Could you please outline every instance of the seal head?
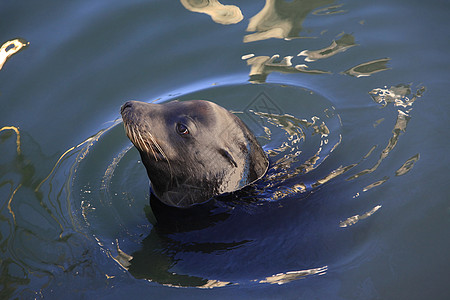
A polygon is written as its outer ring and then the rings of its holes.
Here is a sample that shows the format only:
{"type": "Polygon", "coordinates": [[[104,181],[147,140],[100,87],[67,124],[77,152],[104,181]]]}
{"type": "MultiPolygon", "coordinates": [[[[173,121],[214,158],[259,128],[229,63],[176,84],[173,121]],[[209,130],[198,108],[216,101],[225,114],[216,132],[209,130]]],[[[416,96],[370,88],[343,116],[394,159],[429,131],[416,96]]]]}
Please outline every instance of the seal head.
{"type": "Polygon", "coordinates": [[[266,155],[249,129],[240,119],[224,108],[212,102],[201,100],[192,100],[180,102],[176,101],[162,104],[153,104],[135,101],[126,102],[121,109],[122,118],[127,136],[138,150],[149,177],[154,195],[166,205],[185,208],[206,201],[214,196],[224,193],[233,192],[259,179],[266,173],[269,163],[266,155]]]}

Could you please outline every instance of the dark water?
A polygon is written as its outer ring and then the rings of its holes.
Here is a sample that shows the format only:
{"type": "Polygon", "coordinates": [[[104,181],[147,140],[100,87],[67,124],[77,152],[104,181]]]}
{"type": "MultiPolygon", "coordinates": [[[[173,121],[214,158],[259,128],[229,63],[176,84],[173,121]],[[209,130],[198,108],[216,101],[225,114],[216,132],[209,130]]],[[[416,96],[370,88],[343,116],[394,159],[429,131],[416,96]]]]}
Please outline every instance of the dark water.
{"type": "Polygon", "coordinates": [[[232,299],[446,299],[450,291],[450,223],[448,133],[450,106],[445,88],[449,86],[450,4],[445,1],[248,1],[224,4],[235,6],[222,7],[214,1],[140,1],[3,1],[0,6],[0,64],[0,197],[0,298],[42,298],[57,299],[145,297],[149,298],[232,299]],[[138,154],[124,134],[118,108],[127,100],[166,101],[207,98],[233,111],[249,125],[270,157],[271,167],[267,176],[252,189],[257,195],[239,194],[231,201],[219,201],[206,220],[175,230],[158,227],[149,205],[148,180],[138,154]]]}

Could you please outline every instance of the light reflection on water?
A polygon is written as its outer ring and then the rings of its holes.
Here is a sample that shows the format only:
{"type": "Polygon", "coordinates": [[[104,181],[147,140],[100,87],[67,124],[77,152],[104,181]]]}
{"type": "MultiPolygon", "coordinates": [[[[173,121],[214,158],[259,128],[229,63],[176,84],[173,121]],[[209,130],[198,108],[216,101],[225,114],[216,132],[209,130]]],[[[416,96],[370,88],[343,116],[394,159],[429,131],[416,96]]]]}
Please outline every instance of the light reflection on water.
{"type": "Polygon", "coordinates": [[[353,67],[345,71],[344,70],[344,74],[347,74],[358,78],[361,77],[369,76],[378,72],[385,71],[389,69],[386,65],[389,61],[391,59],[387,58],[382,58],[384,59],[379,59],[363,63],[353,67]]]}
{"type": "Polygon", "coordinates": [[[1,70],[8,59],[13,55],[22,50],[29,45],[29,42],[28,42],[23,39],[14,39],[4,43],[0,48],[0,70],[1,70]]]}
{"type": "Polygon", "coordinates": [[[302,30],[302,24],[306,17],[312,12],[317,15],[324,15],[345,12],[340,10],[336,10],[336,5],[330,5],[336,1],[332,0],[326,0],[312,1],[296,0],[288,2],[283,0],[266,0],[264,8],[257,14],[250,19],[247,31],[256,33],[249,34],[245,36],[243,41],[246,43],[264,40],[272,38],[285,39],[291,39],[300,37],[299,35],[302,30]],[[313,12],[316,8],[317,11],[313,12]],[[329,5],[329,7],[323,7],[329,5]]]}
{"type": "MultiPolygon", "coordinates": [[[[149,281],[142,293],[158,285],[170,287],[190,286],[205,289],[241,286],[255,288],[270,285],[286,285],[292,295],[300,279],[320,277],[323,281],[350,268],[346,260],[360,261],[373,257],[379,239],[368,229],[392,209],[385,199],[374,194],[390,191],[389,186],[402,186],[402,179],[412,174],[426,156],[410,142],[410,152],[398,153],[400,142],[415,134],[410,125],[415,117],[412,108],[425,91],[424,85],[396,84],[407,80],[377,77],[394,69],[395,59],[387,49],[375,55],[367,49],[361,35],[345,28],[338,34],[326,34],[329,27],[320,32],[304,30],[308,16],[326,18],[348,14],[352,6],[331,1],[285,1],[267,0],[263,9],[246,21],[245,5],[224,5],[216,1],[179,1],[187,10],[208,14],[214,22],[226,25],[248,22],[247,33],[241,32],[238,38],[246,44],[239,56],[249,67],[249,80],[254,91],[248,92],[242,71],[216,79],[213,87],[210,81],[199,81],[187,87],[174,86],[171,92],[155,101],[199,96],[218,101],[251,124],[272,161],[271,169],[265,179],[241,198],[219,206],[207,225],[172,231],[158,227],[148,205],[148,183],[137,154],[126,139],[118,121],[67,149],[55,149],[53,155],[44,154],[39,143],[17,124],[1,124],[0,143],[4,150],[0,163],[0,189],[5,196],[0,208],[2,251],[2,297],[41,297],[51,294],[58,286],[72,290],[94,290],[108,286],[125,287],[131,276],[149,281]],[[348,129],[354,115],[339,106],[347,99],[314,98],[315,92],[287,84],[275,73],[283,73],[298,84],[312,74],[367,87],[368,95],[346,94],[361,100],[359,119],[371,136],[358,135],[348,129]],[[283,108],[278,111],[250,110],[236,103],[259,96],[261,91],[283,108]],[[364,58],[352,58],[355,53],[364,53],[364,58]],[[270,75],[282,84],[271,84],[270,75]],[[233,82],[226,82],[226,77],[234,77],[233,82]],[[219,97],[234,92],[234,97],[219,97]],[[361,240],[368,242],[358,248],[361,240]],[[336,59],[343,62],[335,67],[336,59]],[[366,234],[367,240],[357,237],[366,234]]],[[[14,69],[11,56],[27,46],[33,51],[33,45],[21,39],[5,42],[0,50],[0,70],[14,69]]],[[[349,91],[357,90],[346,86],[349,91]]]]}
{"type": "Polygon", "coordinates": [[[297,56],[306,56],[305,61],[308,62],[312,62],[316,61],[320,59],[328,58],[346,50],[357,45],[355,42],[354,38],[351,34],[347,34],[343,33],[338,40],[333,40],[330,46],[317,50],[304,50],[300,52],[297,56]]]}
{"type": "Polygon", "coordinates": [[[239,23],[243,18],[242,13],[238,6],[232,5],[222,5],[219,1],[215,0],[202,0],[198,1],[186,0],[180,0],[181,4],[187,9],[194,12],[204,13],[210,15],[213,21],[220,24],[226,25],[239,23]]]}

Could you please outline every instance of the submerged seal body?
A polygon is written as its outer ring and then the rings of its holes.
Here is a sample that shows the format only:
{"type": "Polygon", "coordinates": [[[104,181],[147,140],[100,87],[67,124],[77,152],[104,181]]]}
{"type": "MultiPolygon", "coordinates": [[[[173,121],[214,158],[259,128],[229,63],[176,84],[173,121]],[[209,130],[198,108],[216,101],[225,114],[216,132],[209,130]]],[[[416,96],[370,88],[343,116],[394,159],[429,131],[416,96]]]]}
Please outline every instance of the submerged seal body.
{"type": "Polygon", "coordinates": [[[121,113],[126,133],[128,137],[140,153],[142,161],[146,168],[151,184],[154,195],[166,205],[185,208],[195,204],[202,203],[214,196],[224,193],[233,192],[255,181],[263,176],[267,170],[269,163],[266,155],[252,133],[240,119],[224,108],[212,102],[201,100],[193,100],[180,102],[176,101],[162,104],[153,104],[135,101],[128,101],[121,108],[121,113]]]}

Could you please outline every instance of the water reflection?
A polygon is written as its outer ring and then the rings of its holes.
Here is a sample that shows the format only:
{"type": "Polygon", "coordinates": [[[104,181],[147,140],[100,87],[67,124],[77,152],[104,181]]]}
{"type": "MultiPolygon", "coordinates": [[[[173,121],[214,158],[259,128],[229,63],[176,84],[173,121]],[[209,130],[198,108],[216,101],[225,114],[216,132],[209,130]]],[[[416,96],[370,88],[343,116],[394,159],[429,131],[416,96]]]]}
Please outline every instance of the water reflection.
{"type": "MultiPolygon", "coordinates": [[[[298,64],[294,65],[292,62],[293,56],[286,56],[280,59],[280,55],[266,56],[256,56],[253,54],[248,54],[241,57],[242,59],[247,61],[247,65],[251,66],[249,75],[250,77],[249,81],[253,83],[262,83],[266,82],[267,77],[271,72],[288,73],[326,74],[331,74],[331,72],[326,70],[312,69],[307,64],[298,64]]],[[[326,59],[343,52],[352,47],[357,46],[353,35],[344,33],[339,35],[337,40],[333,40],[330,46],[317,50],[303,50],[296,56],[305,56],[305,61],[309,63],[322,59],[326,59]]],[[[361,65],[356,67],[352,74],[357,71],[361,72],[366,71],[361,65]]],[[[372,69],[372,73],[381,71],[381,69],[376,71],[372,69]]],[[[367,73],[363,76],[371,75],[367,73]]]]}
{"type": "MultiPolygon", "coordinates": [[[[382,105],[382,107],[386,107],[390,103],[394,103],[394,106],[399,106],[404,108],[411,107],[418,98],[421,97],[425,90],[425,87],[420,87],[413,95],[412,93],[411,84],[400,84],[395,86],[380,88],[376,88],[369,92],[373,100],[377,103],[382,105]]],[[[411,110],[408,110],[407,113],[411,110]]]]}
{"type": "MultiPolygon", "coordinates": [[[[250,19],[247,31],[256,33],[246,35],[243,40],[245,43],[263,40],[271,38],[286,39],[290,39],[299,37],[299,34],[302,29],[302,24],[307,15],[315,9],[321,7],[334,3],[334,0],[295,0],[291,1],[277,0],[266,0],[266,4],[262,10],[250,19]]],[[[332,11],[337,12],[334,5],[327,8],[321,8],[318,14],[325,14],[332,11]]]]}
{"type": "Polygon", "coordinates": [[[276,284],[280,285],[291,282],[295,280],[301,279],[307,276],[316,275],[323,275],[327,273],[328,267],[326,266],[322,266],[324,267],[305,270],[297,271],[291,271],[289,272],[276,274],[259,281],[259,283],[263,283],[276,284]]]}
{"type": "Polygon", "coordinates": [[[359,78],[360,77],[366,77],[379,72],[384,71],[390,69],[386,66],[390,59],[388,58],[382,58],[384,59],[380,59],[374,60],[357,65],[343,72],[345,74],[355,77],[359,78]]]}
{"type": "MultiPolygon", "coordinates": [[[[21,155],[21,141],[19,128],[14,126],[5,126],[0,129],[0,132],[9,130],[13,131],[16,135],[16,147],[17,155],[21,155]]],[[[3,140],[3,137],[2,138],[3,140]]]]}
{"type": "Polygon", "coordinates": [[[341,38],[337,40],[333,40],[330,46],[322,49],[316,50],[305,50],[299,53],[297,56],[306,56],[305,61],[308,62],[312,62],[321,59],[328,58],[346,50],[357,45],[354,38],[351,34],[343,34],[341,38]]]}
{"type": "Polygon", "coordinates": [[[10,57],[26,47],[30,44],[30,43],[23,39],[18,38],[20,39],[15,39],[5,42],[0,48],[0,70],[1,70],[6,62],[10,57]]]}
{"type": "MultiPolygon", "coordinates": [[[[13,223],[16,224],[16,217],[11,205],[14,197],[18,190],[22,187],[22,183],[19,183],[14,189],[14,185],[13,181],[9,182],[9,180],[5,181],[2,180],[2,182],[0,182],[0,187],[8,183],[11,185],[10,188],[10,193],[7,203],[7,208],[13,219],[13,223]]],[[[16,135],[16,147],[17,157],[20,158],[21,156],[21,145],[20,132],[18,128],[14,126],[5,126],[0,129],[0,132],[5,131],[9,131],[9,130],[13,131],[16,135]]],[[[5,135],[0,135],[1,140],[8,138],[8,135],[4,136],[5,135]]],[[[0,211],[3,211],[5,203],[0,207],[0,211]]],[[[6,166],[2,166],[1,170],[6,170],[6,166]]],[[[2,175],[0,178],[3,177],[2,175]]]]}
{"type": "MultiPolygon", "coordinates": [[[[319,187],[365,163],[367,159],[376,152],[377,146],[373,145],[366,154],[354,163],[333,169],[324,176],[311,182],[304,182],[299,180],[299,175],[304,175],[314,170],[325,161],[336,148],[341,144],[342,138],[335,126],[329,126],[334,123],[333,118],[337,117],[340,123],[339,115],[332,108],[328,108],[323,116],[313,116],[310,120],[298,118],[294,116],[285,114],[273,114],[258,112],[253,112],[257,116],[265,119],[265,123],[273,126],[264,130],[270,137],[282,134],[276,130],[283,130],[287,140],[267,151],[273,162],[267,175],[263,180],[264,184],[260,190],[260,194],[265,194],[268,199],[273,201],[306,193],[319,187]],[[310,141],[315,136],[320,139],[316,140],[317,146],[316,153],[306,158],[301,156],[305,149],[304,141],[310,141]],[[289,179],[295,179],[291,183],[289,179]]],[[[362,176],[370,174],[377,170],[382,163],[394,149],[398,143],[400,137],[406,130],[413,104],[425,91],[425,87],[419,87],[414,93],[410,85],[401,84],[388,88],[379,88],[373,89],[369,93],[373,100],[383,108],[392,103],[397,108],[397,116],[392,131],[392,135],[387,142],[386,146],[380,151],[378,160],[370,167],[357,172],[347,178],[347,181],[354,180],[362,176]]],[[[419,157],[419,153],[409,159],[394,173],[397,177],[410,171],[419,157]]],[[[346,222],[341,223],[341,227],[346,227],[370,216],[382,206],[380,206],[369,212],[349,218],[346,222]]],[[[362,188],[361,192],[366,192],[380,186],[389,180],[389,175],[384,177],[362,188]]],[[[375,124],[379,124],[384,119],[380,119],[375,124]]]]}
{"type": "Polygon", "coordinates": [[[399,106],[409,109],[398,109],[396,122],[392,131],[392,136],[389,140],[387,145],[381,152],[377,161],[373,166],[357,173],[349,177],[347,180],[352,180],[364,175],[372,173],[379,167],[382,162],[396,146],[400,136],[405,131],[410,118],[409,113],[411,112],[413,103],[424,93],[425,89],[424,87],[419,87],[417,91],[412,95],[411,85],[400,84],[389,89],[385,88],[376,88],[369,92],[375,102],[381,104],[383,108],[389,103],[394,103],[394,106],[399,106]]]}
{"type": "Polygon", "coordinates": [[[400,176],[405,174],[409,172],[413,167],[415,163],[419,160],[420,156],[421,155],[417,154],[407,160],[395,173],[396,176],[400,176]]]}
{"type": "MultiPolygon", "coordinates": [[[[250,65],[249,81],[253,83],[262,83],[266,82],[267,77],[271,72],[288,73],[326,74],[331,74],[331,71],[326,70],[312,69],[307,64],[293,64],[292,60],[295,56],[286,56],[280,59],[280,55],[264,56],[256,56],[253,54],[242,55],[242,59],[247,61],[247,65],[250,65]]],[[[305,56],[305,62],[310,63],[319,60],[329,58],[337,54],[344,52],[350,48],[357,46],[353,35],[343,33],[338,40],[333,40],[330,46],[317,50],[304,50],[297,54],[297,56],[305,56]]],[[[388,58],[384,58],[363,63],[355,66],[341,73],[355,77],[366,77],[382,71],[388,70],[387,63],[391,60],[388,58]]],[[[385,97],[389,98],[389,94],[385,97]]]]}
{"type": "Polygon", "coordinates": [[[41,284],[50,281],[59,268],[64,269],[73,262],[69,253],[75,253],[76,249],[69,250],[68,240],[74,241],[65,233],[68,223],[64,209],[55,197],[46,197],[44,192],[37,188],[47,173],[46,163],[56,161],[54,156],[49,157],[43,154],[39,143],[26,133],[13,126],[7,126],[0,129],[0,140],[4,149],[0,160],[0,189],[8,195],[1,204],[0,209],[2,252],[2,272],[3,286],[0,295],[6,299],[12,294],[18,286],[30,283],[34,276],[42,277],[41,284]]]}
{"type": "Polygon", "coordinates": [[[181,4],[187,9],[194,12],[204,13],[210,15],[213,21],[217,23],[226,25],[239,23],[243,18],[240,8],[234,5],[222,5],[219,1],[215,0],[180,0],[181,4]]]}
{"type": "Polygon", "coordinates": [[[269,201],[277,201],[286,197],[290,197],[311,191],[343,173],[352,167],[344,167],[334,170],[324,177],[313,182],[304,182],[299,179],[299,176],[309,173],[319,167],[341,143],[342,137],[339,130],[341,125],[340,117],[332,107],[323,108],[319,115],[310,117],[310,120],[306,119],[302,119],[288,114],[273,114],[258,112],[253,112],[259,117],[265,119],[267,123],[273,126],[264,132],[269,132],[273,135],[279,135],[284,134],[276,130],[282,130],[287,139],[278,146],[267,151],[273,162],[269,171],[265,178],[263,178],[264,183],[260,193],[266,192],[269,201]]]}
{"type": "Polygon", "coordinates": [[[361,215],[356,215],[348,218],[347,220],[340,222],[339,226],[342,227],[347,227],[351,226],[355,224],[359,221],[367,218],[372,215],[381,208],[381,205],[377,205],[371,210],[361,215]]]}
{"type": "Polygon", "coordinates": [[[304,174],[313,170],[318,167],[323,160],[340,144],[341,136],[336,140],[334,145],[329,144],[328,136],[330,131],[325,122],[316,116],[312,117],[310,121],[285,114],[281,115],[262,113],[256,113],[258,116],[266,118],[271,123],[277,127],[284,130],[289,142],[285,142],[279,147],[269,150],[268,154],[273,157],[281,157],[276,159],[271,168],[277,171],[268,176],[269,181],[277,182],[286,180],[294,177],[300,174],[304,174]],[[297,167],[292,165],[299,160],[299,155],[302,151],[300,141],[306,139],[305,131],[309,131],[312,138],[316,134],[321,138],[315,154],[297,167]],[[328,150],[322,147],[328,144],[328,150]],[[322,154],[323,150],[329,152],[322,154]]]}
{"type": "MultiPolygon", "coordinates": [[[[385,148],[381,152],[378,159],[374,165],[359,172],[347,178],[346,180],[353,180],[365,175],[373,173],[389,155],[397,145],[400,135],[406,131],[407,125],[411,117],[409,115],[412,109],[412,106],[418,98],[422,96],[425,91],[425,87],[420,87],[413,93],[410,85],[402,84],[388,88],[375,88],[369,92],[373,100],[384,108],[390,103],[394,103],[394,106],[403,108],[398,110],[397,118],[392,132],[392,136],[389,140],[385,148]]],[[[355,215],[340,223],[340,227],[347,227],[352,225],[359,221],[368,217],[381,208],[380,204],[370,211],[361,215],[355,215]]],[[[395,173],[397,177],[405,174],[411,170],[415,163],[419,160],[420,155],[416,154],[405,162],[395,173]]],[[[366,192],[385,183],[390,177],[385,175],[383,178],[363,188],[361,192],[366,192]]],[[[377,146],[373,146],[368,153],[363,159],[368,158],[374,151],[377,146]]],[[[356,198],[361,194],[357,193],[356,198]]]]}
{"type": "Polygon", "coordinates": [[[267,77],[270,73],[274,72],[287,73],[298,73],[321,74],[326,74],[331,72],[319,70],[309,69],[307,65],[302,64],[293,66],[292,61],[293,56],[285,56],[280,61],[280,55],[273,55],[272,57],[266,56],[255,56],[252,54],[242,56],[242,60],[247,60],[247,65],[251,66],[249,77],[250,77],[249,81],[253,83],[262,83],[266,82],[267,77]]]}
{"type": "Polygon", "coordinates": [[[365,192],[371,189],[379,186],[386,182],[389,178],[390,177],[386,176],[382,178],[382,179],[375,182],[365,187],[364,187],[362,191],[365,192]]]}

